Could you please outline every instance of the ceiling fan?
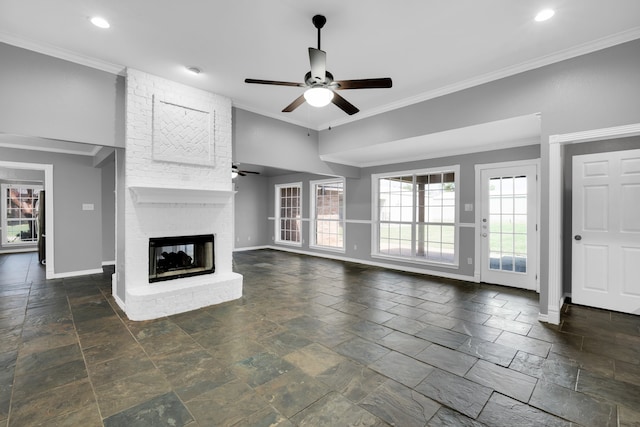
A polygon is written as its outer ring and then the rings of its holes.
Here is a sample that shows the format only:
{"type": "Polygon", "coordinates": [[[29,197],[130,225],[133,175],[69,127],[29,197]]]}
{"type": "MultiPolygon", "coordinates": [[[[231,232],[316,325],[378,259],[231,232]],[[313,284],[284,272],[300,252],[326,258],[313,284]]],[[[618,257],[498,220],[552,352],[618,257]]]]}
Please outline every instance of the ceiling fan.
{"type": "Polygon", "coordinates": [[[238,164],[232,164],[232,169],[231,171],[232,175],[232,179],[233,179],[237,176],[245,176],[248,174],[260,174],[260,172],[251,171],[245,170],[240,170],[238,164]]]}
{"type": "Polygon", "coordinates": [[[326,68],[326,52],[321,50],[321,30],[327,21],[323,15],[316,15],[311,19],[318,32],[318,49],[309,47],[309,54],[311,70],[305,76],[304,83],[289,82],[253,79],[245,78],[245,83],[300,87],[304,87],[308,89],[290,104],[281,111],[286,112],[292,112],[306,101],[312,106],[323,107],[331,102],[351,116],[360,110],[336,92],[337,90],[358,89],[387,88],[393,87],[391,78],[381,78],[350,80],[334,80],[333,76],[326,68]]]}

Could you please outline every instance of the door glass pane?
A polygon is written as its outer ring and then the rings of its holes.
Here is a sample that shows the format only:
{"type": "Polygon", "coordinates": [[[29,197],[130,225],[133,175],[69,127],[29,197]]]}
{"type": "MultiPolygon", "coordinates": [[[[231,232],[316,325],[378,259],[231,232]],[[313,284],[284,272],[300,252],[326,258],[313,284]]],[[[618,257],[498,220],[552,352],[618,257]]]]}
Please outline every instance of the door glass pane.
{"type": "Polygon", "coordinates": [[[527,227],[527,176],[507,176],[505,177],[493,178],[489,180],[489,253],[489,269],[519,273],[527,273],[527,243],[526,239],[527,227]]]}

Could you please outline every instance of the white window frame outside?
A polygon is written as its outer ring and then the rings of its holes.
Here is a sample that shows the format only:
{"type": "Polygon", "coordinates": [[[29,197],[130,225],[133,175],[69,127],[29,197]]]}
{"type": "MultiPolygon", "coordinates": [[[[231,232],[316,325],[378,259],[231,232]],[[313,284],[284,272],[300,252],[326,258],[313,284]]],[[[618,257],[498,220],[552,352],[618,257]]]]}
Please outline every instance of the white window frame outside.
{"type": "MultiPolygon", "coordinates": [[[[26,246],[33,246],[37,244],[37,241],[31,242],[25,242],[21,241],[17,242],[8,242],[7,236],[8,226],[7,207],[8,209],[6,192],[8,188],[23,188],[32,189],[37,191],[41,191],[44,189],[43,185],[23,184],[2,183],[0,186],[2,197],[0,205],[1,212],[0,217],[1,222],[0,227],[2,231],[0,238],[2,239],[2,245],[7,247],[11,246],[15,247],[26,246]]],[[[36,219],[34,218],[30,220],[35,223],[36,219]]]]}
{"type": "Polygon", "coordinates": [[[346,183],[344,178],[334,178],[332,179],[318,180],[310,181],[310,212],[311,216],[310,227],[309,246],[312,248],[334,251],[344,253],[346,244],[346,183]],[[334,221],[338,223],[338,227],[342,227],[342,246],[330,246],[318,244],[316,240],[317,234],[316,235],[317,227],[316,195],[317,185],[333,184],[337,183],[342,184],[342,202],[340,208],[339,220],[323,219],[323,221],[334,221]]]}
{"type": "MultiPolygon", "coordinates": [[[[460,226],[460,165],[451,165],[442,167],[390,172],[391,173],[371,174],[372,188],[372,228],[371,257],[403,262],[459,269],[459,260],[460,248],[459,244],[460,226]],[[441,262],[430,260],[415,256],[416,248],[416,225],[418,222],[416,219],[415,206],[413,206],[412,220],[410,224],[412,228],[412,245],[411,256],[395,256],[380,252],[379,247],[379,228],[381,222],[379,216],[379,201],[380,197],[379,190],[379,179],[384,178],[405,176],[412,175],[424,175],[440,173],[446,173],[449,172],[454,172],[455,198],[455,221],[452,225],[454,226],[454,253],[453,262],[441,262]]],[[[415,189],[413,200],[415,201],[415,189]]]]}
{"type": "Polygon", "coordinates": [[[303,217],[302,213],[303,205],[303,189],[302,182],[278,184],[274,185],[275,195],[275,222],[274,220],[275,236],[274,241],[278,244],[288,245],[300,247],[303,241],[302,234],[302,221],[303,217]],[[281,239],[281,218],[281,200],[280,193],[282,188],[298,188],[299,194],[299,201],[298,205],[299,209],[299,215],[295,218],[283,218],[286,219],[297,220],[299,229],[299,235],[300,241],[297,242],[288,240],[281,239]]]}

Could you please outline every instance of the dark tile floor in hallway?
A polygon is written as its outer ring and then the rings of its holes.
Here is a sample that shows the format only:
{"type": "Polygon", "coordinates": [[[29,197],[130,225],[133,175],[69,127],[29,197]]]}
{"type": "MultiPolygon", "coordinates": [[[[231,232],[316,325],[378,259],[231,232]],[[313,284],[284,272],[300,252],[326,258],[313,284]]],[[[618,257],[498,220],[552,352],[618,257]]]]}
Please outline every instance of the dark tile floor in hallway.
{"type": "Polygon", "coordinates": [[[132,322],[113,304],[110,274],[46,281],[35,254],[0,255],[0,426],[314,426],[572,426],[640,426],[640,317],[569,305],[564,308],[560,327],[538,323],[537,294],[502,287],[472,284],[269,250],[234,253],[235,270],[244,275],[244,297],[238,301],[152,321],[132,322]]]}

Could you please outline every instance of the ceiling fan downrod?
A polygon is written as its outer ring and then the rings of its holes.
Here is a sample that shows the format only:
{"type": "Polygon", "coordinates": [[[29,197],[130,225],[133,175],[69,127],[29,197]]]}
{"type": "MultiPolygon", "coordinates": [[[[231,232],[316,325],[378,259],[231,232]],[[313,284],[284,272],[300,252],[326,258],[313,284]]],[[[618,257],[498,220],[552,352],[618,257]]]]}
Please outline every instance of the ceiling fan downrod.
{"type": "Polygon", "coordinates": [[[317,39],[318,50],[321,50],[321,30],[326,23],[326,17],[322,15],[315,15],[312,19],[313,25],[317,28],[318,32],[317,39]]]}

